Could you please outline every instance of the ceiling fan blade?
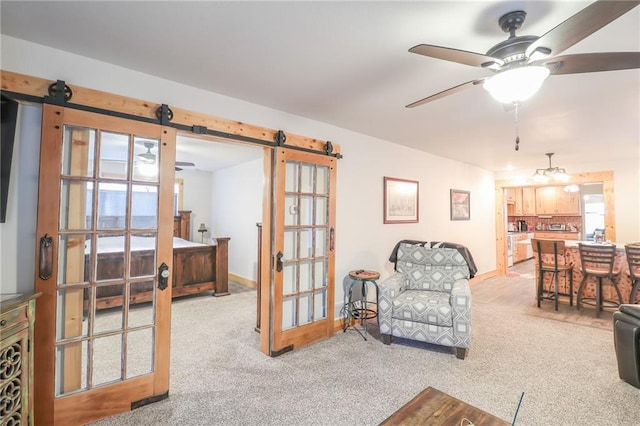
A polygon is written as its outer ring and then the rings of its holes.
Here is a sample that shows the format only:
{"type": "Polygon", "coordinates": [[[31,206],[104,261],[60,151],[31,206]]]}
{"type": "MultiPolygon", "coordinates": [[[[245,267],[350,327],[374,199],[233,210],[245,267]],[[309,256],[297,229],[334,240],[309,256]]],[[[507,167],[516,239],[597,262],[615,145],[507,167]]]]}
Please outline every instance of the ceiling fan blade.
{"type": "Polygon", "coordinates": [[[179,167],[175,167],[175,169],[174,167],[175,171],[182,171],[183,169],[179,167]]]}
{"type": "Polygon", "coordinates": [[[448,89],[433,95],[427,97],[413,103],[406,105],[406,108],[413,108],[436,100],[453,94],[482,83],[485,79],[481,79],[469,81],[448,89]]]}
{"type": "Polygon", "coordinates": [[[493,68],[498,69],[505,63],[500,59],[478,53],[451,48],[437,46],[424,44],[420,44],[409,49],[409,52],[435,58],[477,67],[493,68]]]}
{"type": "Polygon", "coordinates": [[[548,67],[552,75],[574,74],[606,71],[610,71],[640,68],[640,52],[606,52],[604,53],[597,53],[566,55],[555,57],[546,61],[538,61],[548,67]]]}
{"type": "Polygon", "coordinates": [[[196,165],[192,162],[188,162],[176,161],[175,164],[177,166],[194,166],[196,165]]]}
{"type": "Polygon", "coordinates": [[[528,47],[525,54],[530,59],[535,51],[539,49],[547,54],[557,55],[621,16],[638,5],[640,1],[636,0],[622,1],[614,1],[600,0],[591,4],[549,31],[534,42],[528,47]],[[550,52],[545,50],[550,49],[550,52]]]}

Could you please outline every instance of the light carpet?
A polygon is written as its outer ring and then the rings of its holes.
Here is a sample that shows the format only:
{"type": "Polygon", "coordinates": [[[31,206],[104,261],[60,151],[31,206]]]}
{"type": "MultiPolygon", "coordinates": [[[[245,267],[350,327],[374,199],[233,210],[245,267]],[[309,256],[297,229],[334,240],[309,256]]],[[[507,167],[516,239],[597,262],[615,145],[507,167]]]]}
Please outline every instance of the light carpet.
{"type": "MultiPolygon", "coordinates": [[[[270,358],[259,352],[259,337],[255,330],[256,293],[251,291],[220,298],[201,296],[177,300],[173,303],[170,395],[169,399],[94,423],[101,425],[377,425],[426,387],[431,386],[508,421],[513,417],[521,392],[525,391],[517,425],[638,425],[640,421],[640,391],[619,379],[611,331],[525,315],[522,309],[474,300],[472,342],[467,358],[459,361],[449,348],[396,339],[391,346],[381,344],[375,324],[368,328],[374,335],[365,342],[354,329],[276,358],[270,358]]],[[[491,285],[491,279],[472,285],[472,293],[477,286],[491,285]]]]}

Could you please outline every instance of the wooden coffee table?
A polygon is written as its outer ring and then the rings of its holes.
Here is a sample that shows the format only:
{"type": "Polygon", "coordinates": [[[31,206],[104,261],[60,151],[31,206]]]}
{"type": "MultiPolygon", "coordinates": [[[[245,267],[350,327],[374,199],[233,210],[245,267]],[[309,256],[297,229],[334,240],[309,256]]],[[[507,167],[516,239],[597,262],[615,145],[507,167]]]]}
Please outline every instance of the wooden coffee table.
{"type": "Polygon", "coordinates": [[[465,418],[477,426],[508,426],[510,423],[431,387],[428,387],[380,424],[386,426],[397,425],[410,426],[414,425],[445,426],[467,426],[468,422],[461,422],[465,418]]]}

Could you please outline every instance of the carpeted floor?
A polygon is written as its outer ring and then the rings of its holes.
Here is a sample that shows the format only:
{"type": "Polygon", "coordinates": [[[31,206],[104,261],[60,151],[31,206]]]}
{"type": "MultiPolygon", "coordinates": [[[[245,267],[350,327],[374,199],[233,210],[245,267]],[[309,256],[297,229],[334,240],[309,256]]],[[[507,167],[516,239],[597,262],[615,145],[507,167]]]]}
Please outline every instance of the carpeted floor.
{"type": "MultiPolygon", "coordinates": [[[[259,335],[254,331],[256,302],[254,291],[237,292],[222,298],[203,296],[177,300],[173,302],[171,381],[170,398],[96,423],[103,426],[119,425],[377,425],[427,386],[434,387],[511,422],[521,393],[525,392],[517,423],[521,425],[638,425],[640,421],[640,390],[618,379],[612,331],[528,315],[518,306],[488,302],[474,295],[497,283],[489,279],[474,285],[472,345],[466,360],[458,360],[449,348],[398,340],[388,347],[381,343],[375,324],[368,327],[373,336],[366,342],[353,329],[332,338],[275,358],[266,357],[258,351],[259,335]]],[[[522,291],[532,291],[530,280],[514,278],[513,285],[523,285],[522,291]]]]}

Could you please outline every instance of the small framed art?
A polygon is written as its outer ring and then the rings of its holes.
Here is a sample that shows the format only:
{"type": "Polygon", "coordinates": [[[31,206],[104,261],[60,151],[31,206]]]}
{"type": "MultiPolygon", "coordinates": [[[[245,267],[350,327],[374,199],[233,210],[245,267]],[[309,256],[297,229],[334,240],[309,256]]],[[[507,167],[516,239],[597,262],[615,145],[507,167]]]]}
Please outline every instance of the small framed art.
{"type": "Polygon", "coordinates": [[[470,220],[470,192],[461,190],[451,189],[450,192],[450,216],[451,220],[470,220]]]}
{"type": "Polygon", "coordinates": [[[418,195],[419,183],[415,181],[388,177],[384,177],[384,218],[383,222],[386,224],[403,223],[417,223],[419,220],[419,193],[418,195]]]}

